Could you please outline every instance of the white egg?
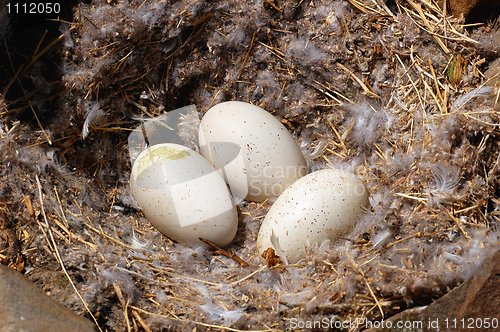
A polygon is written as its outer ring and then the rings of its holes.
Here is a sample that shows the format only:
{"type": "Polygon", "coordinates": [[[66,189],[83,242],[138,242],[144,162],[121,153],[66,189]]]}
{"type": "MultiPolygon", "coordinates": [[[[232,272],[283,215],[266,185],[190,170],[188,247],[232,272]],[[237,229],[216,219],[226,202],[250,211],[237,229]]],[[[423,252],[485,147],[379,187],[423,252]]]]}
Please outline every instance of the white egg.
{"type": "Polygon", "coordinates": [[[218,104],[207,111],[200,124],[199,136],[200,152],[206,158],[216,167],[229,185],[236,198],[260,202],[268,198],[278,197],[289,185],[307,173],[307,165],[299,147],[292,136],[282,124],[272,115],[260,107],[243,102],[231,101],[218,104]]]}
{"type": "Polygon", "coordinates": [[[221,176],[207,160],[193,150],[177,144],[165,143],[152,146],[140,153],[133,165],[130,182],[133,196],[150,222],[163,233],[174,240],[183,243],[199,245],[204,243],[198,239],[203,237],[219,246],[224,246],[230,243],[236,234],[238,221],[236,208],[228,188],[221,176]]]}
{"type": "Polygon", "coordinates": [[[257,248],[259,256],[270,247],[280,254],[281,250],[289,263],[295,263],[307,256],[305,250],[328,239],[334,241],[354,228],[359,219],[362,209],[370,207],[368,192],[363,182],[354,174],[347,171],[335,169],[325,169],[310,174],[298,180],[285,190],[272,206],[266,216],[261,226],[257,240],[257,248]],[[277,241],[279,248],[275,247],[277,241]],[[275,238],[271,238],[274,233],[275,238]]]}

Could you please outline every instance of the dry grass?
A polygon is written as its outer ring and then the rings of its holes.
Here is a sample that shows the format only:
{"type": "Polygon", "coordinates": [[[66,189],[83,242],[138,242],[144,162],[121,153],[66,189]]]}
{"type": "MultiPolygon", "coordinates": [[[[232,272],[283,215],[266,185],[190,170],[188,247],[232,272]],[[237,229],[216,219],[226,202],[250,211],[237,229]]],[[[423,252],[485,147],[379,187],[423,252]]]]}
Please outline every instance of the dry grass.
{"type": "MultiPolygon", "coordinates": [[[[2,188],[4,199],[0,204],[2,218],[18,217],[16,228],[26,266],[18,263],[18,255],[6,255],[0,247],[0,262],[27,269],[31,278],[45,284],[52,295],[95,320],[102,331],[223,330],[275,331],[290,326],[292,317],[307,320],[361,318],[384,319],[403,309],[440,296],[478,268],[476,264],[498,247],[499,195],[499,116],[495,99],[498,89],[490,90],[496,79],[483,80],[484,65],[488,60],[466,28],[429,1],[399,1],[391,10],[381,1],[350,0],[319,22],[312,6],[273,1],[263,5],[270,20],[257,27],[246,21],[240,24],[246,29],[240,47],[223,45],[216,39],[228,40],[243,19],[226,8],[189,13],[189,7],[172,10],[174,19],[158,19],[155,27],[138,27],[124,18],[123,37],[90,39],[106,23],[96,21],[96,6],[80,7],[65,33],[18,67],[3,90],[4,97],[15,83],[22,87],[24,98],[9,101],[1,111],[0,135],[7,159],[12,158],[21,195],[14,193],[14,186],[2,188]],[[195,103],[201,114],[213,105],[228,98],[254,102],[273,112],[296,136],[313,169],[340,167],[354,171],[365,181],[372,197],[372,210],[364,215],[357,229],[335,246],[326,244],[311,252],[305,263],[269,268],[260,265],[254,245],[259,225],[272,203],[240,205],[240,229],[235,242],[228,248],[195,249],[173,243],[151,227],[129,198],[127,183],[129,170],[125,139],[138,117],[154,117],[184,104],[195,103]],[[64,76],[65,97],[50,95],[73,109],[70,122],[58,128],[56,120],[40,120],[21,79],[48,51],[70,35],[75,46],[65,46],[64,60],[72,69],[64,76]],[[37,151],[38,163],[47,162],[46,171],[31,171],[16,151],[37,151]],[[31,109],[37,125],[11,124],[27,106],[31,109]],[[298,31],[308,24],[314,51],[298,49],[302,36],[298,31]],[[105,118],[87,121],[89,102],[95,102],[106,114],[105,118]],[[57,265],[72,288],[46,285],[57,273],[57,265]],[[54,147],[60,162],[48,161],[44,153],[54,147]],[[86,66],[86,58],[103,62],[98,69],[86,66]],[[83,123],[90,123],[88,139],[81,141],[83,123]],[[31,136],[22,138],[23,129],[31,136]]],[[[4,162],[1,173],[5,178],[10,171],[4,162]]],[[[149,6],[149,2],[132,2],[132,6],[149,6]]],[[[481,37],[481,27],[474,32],[481,37]]]]}

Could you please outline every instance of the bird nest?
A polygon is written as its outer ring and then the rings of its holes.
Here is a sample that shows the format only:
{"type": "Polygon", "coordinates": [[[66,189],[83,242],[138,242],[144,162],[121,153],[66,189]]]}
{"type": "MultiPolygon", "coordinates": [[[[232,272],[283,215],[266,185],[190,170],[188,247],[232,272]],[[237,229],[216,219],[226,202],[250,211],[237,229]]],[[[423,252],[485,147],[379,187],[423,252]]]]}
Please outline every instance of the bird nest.
{"type": "Polygon", "coordinates": [[[327,327],[337,329],[342,322],[359,320],[350,330],[359,330],[411,306],[429,303],[471,276],[499,245],[500,190],[498,186],[499,160],[498,65],[495,61],[500,35],[494,22],[469,26],[447,15],[430,1],[289,1],[268,0],[259,2],[184,0],[97,1],[76,6],[72,21],[59,20],[61,36],[32,46],[37,51],[27,60],[15,56],[7,38],[1,55],[4,62],[0,116],[0,261],[27,274],[51,296],[97,323],[101,331],[175,331],[319,329],[327,327]],[[336,243],[325,243],[309,251],[305,260],[293,265],[268,267],[260,263],[255,244],[259,226],[273,202],[243,202],[238,206],[239,228],[234,242],[226,248],[184,246],[170,240],[149,224],[129,193],[130,170],[127,137],[140,118],[149,118],[194,103],[201,117],[211,106],[229,99],[253,103],[272,113],[292,132],[308,162],[310,171],[333,167],[355,172],[365,183],[370,193],[371,211],[363,214],[354,230],[336,243]]]}

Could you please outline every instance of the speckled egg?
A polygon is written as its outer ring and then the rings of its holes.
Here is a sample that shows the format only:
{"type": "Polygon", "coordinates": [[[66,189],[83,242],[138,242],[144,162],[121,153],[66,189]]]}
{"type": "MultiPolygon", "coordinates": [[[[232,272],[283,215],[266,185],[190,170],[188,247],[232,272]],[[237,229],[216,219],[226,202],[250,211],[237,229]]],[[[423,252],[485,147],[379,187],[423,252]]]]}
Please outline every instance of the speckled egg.
{"type": "Polygon", "coordinates": [[[236,234],[238,221],[236,208],[229,190],[223,179],[211,164],[204,158],[193,150],[177,144],[166,143],[152,146],[141,152],[134,163],[130,179],[132,194],[148,220],[165,235],[178,242],[196,245],[201,245],[200,237],[208,240],[220,246],[224,246],[230,243],[236,234]]]}
{"type": "Polygon", "coordinates": [[[235,101],[231,101],[218,104],[207,111],[200,124],[199,135],[200,153],[216,167],[229,185],[236,198],[260,202],[268,198],[278,197],[289,185],[307,173],[307,165],[299,147],[290,133],[275,117],[260,107],[247,103],[235,101]]]}
{"type": "Polygon", "coordinates": [[[354,228],[363,209],[370,207],[368,191],[361,179],[351,172],[335,169],[325,169],[307,175],[298,180],[285,190],[271,207],[262,224],[257,239],[257,248],[259,257],[269,248],[273,248],[277,252],[284,254],[288,263],[295,263],[304,258],[306,249],[313,245],[319,244],[328,239],[334,241],[354,228]],[[276,248],[272,243],[278,243],[280,248],[276,248]],[[274,233],[275,239],[270,239],[274,233]]]}

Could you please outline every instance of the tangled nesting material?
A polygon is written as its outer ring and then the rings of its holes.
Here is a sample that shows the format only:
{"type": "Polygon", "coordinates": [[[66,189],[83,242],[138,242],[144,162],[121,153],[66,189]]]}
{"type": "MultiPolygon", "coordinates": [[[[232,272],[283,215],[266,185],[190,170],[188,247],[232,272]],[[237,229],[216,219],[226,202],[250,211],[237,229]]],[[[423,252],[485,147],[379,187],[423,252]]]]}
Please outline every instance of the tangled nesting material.
{"type": "MultiPolygon", "coordinates": [[[[498,138],[495,96],[481,85],[481,73],[499,50],[481,27],[470,36],[454,34],[446,43],[452,59],[432,36],[419,27],[424,25],[416,9],[401,1],[389,9],[365,4],[357,9],[345,1],[285,2],[276,8],[269,2],[206,1],[153,1],[105,2],[97,0],[76,10],[74,25],[61,24],[65,35],[60,72],[66,91],[51,105],[36,103],[36,111],[45,114],[41,124],[55,143],[50,147],[34,121],[32,126],[15,122],[16,114],[3,116],[0,133],[2,213],[16,219],[28,275],[59,300],[83,314],[90,316],[62,273],[43,232],[35,219],[42,220],[36,177],[40,179],[43,194],[42,201],[64,265],[100,327],[119,332],[130,326],[143,324],[153,331],[207,329],[218,324],[246,330],[284,329],[292,318],[320,320],[325,317],[381,319],[407,306],[429,301],[465,280],[499,245],[498,138]],[[334,245],[326,243],[311,253],[305,264],[281,269],[259,269],[255,246],[259,225],[271,203],[260,205],[249,203],[240,206],[240,228],[234,243],[228,248],[253,266],[246,268],[207,249],[175,245],[152,228],[137,209],[127,190],[130,167],[126,144],[127,130],[138,123],[132,119],[195,104],[202,113],[215,103],[227,100],[247,100],[273,112],[294,134],[309,159],[311,171],[331,166],[357,172],[369,188],[373,210],[365,215],[348,238],[334,245]],[[311,155],[319,144],[326,144],[320,156],[311,155]],[[29,213],[27,195],[35,213],[29,213]],[[449,72],[451,63],[461,70],[449,72]],[[478,47],[470,38],[479,40],[478,47]]],[[[425,8],[429,17],[439,17],[439,10],[425,8]]],[[[455,22],[451,22],[458,32],[467,33],[455,22]]]]}

